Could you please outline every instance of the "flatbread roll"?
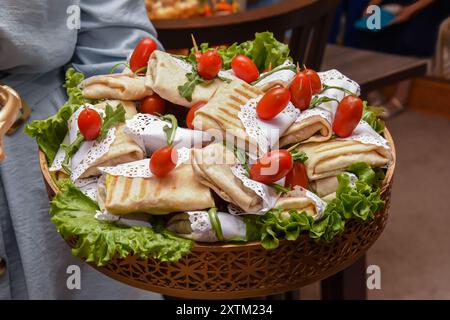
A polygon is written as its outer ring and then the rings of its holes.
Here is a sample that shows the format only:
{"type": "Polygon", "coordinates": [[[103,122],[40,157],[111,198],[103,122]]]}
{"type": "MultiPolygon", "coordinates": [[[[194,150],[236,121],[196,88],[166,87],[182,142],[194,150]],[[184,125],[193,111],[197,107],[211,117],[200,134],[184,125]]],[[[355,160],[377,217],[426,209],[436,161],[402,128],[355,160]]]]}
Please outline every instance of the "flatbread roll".
{"type": "Polygon", "coordinates": [[[309,142],[319,142],[326,141],[330,139],[332,135],[332,130],[331,123],[325,118],[321,116],[317,115],[313,115],[310,117],[308,117],[301,121],[293,123],[283,135],[280,140],[280,147],[282,147],[300,142],[306,143],[309,142]]]}
{"type": "Polygon", "coordinates": [[[293,190],[287,193],[280,198],[278,200],[274,208],[283,209],[282,213],[287,214],[291,210],[295,210],[299,212],[305,211],[307,215],[311,216],[315,219],[319,219],[323,214],[326,204],[318,197],[312,193],[305,189],[300,187],[295,187],[293,190]]]}
{"type": "Polygon", "coordinates": [[[103,99],[109,99],[128,100],[133,101],[140,100],[154,93],[151,89],[145,85],[145,77],[139,76],[133,73],[122,73],[118,74],[101,75],[88,78],[81,83],[82,93],[83,97],[89,99],[94,99],[98,100],[103,99]]]}
{"type": "Polygon", "coordinates": [[[258,213],[262,208],[262,199],[252,190],[244,186],[241,180],[236,177],[231,170],[231,166],[235,164],[237,160],[233,152],[228,149],[220,143],[213,143],[202,149],[193,149],[193,158],[192,163],[196,179],[201,183],[211,188],[223,199],[228,202],[235,204],[247,213],[258,213]]]}
{"type": "Polygon", "coordinates": [[[198,182],[195,178],[191,163],[187,162],[181,164],[163,178],[153,177],[147,178],[118,176],[106,174],[104,190],[99,189],[98,196],[101,202],[108,213],[119,215],[125,215],[130,213],[141,212],[159,215],[174,212],[181,212],[187,210],[199,210],[208,209],[215,206],[214,200],[208,187],[198,182]]]}
{"type": "Polygon", "coordinates": [[[250,99],[258,97],[263,92],[258,89],[251,86],[242,80],[237,79],[232,81],[228,84],[220,88],[207,104],[195,112],[195,116],[193,122],[194,127],[205,131],[212,130],[220,130],[225,138],[225,133],[229,136],[237,138],[241,146],[250,143],[256,146],[258,143],[249,137],[242,122],[238,116],[242,106],[246,104],[250,99]]]}
{"type": "Polygon", "coordinates": [[[366,162],[372,167],[380,167],[389,163],[392,157],[390,151],[383,147],[376,144],[368,144],[355,140],[333,140],[324,142],[303,144],[299,146],[297,150],[305,153],[308,159],[304,162],[309,180],[317,180],[327,177],[334,176],[338,173],[343,171],[351,165],[357,162],[366,162]]]}
{"type": "Polygon", "coordinates": [[[178,87],[183,85],[188,81],[186,74],[190,73],[193,67],[181,60],[173,57],[168,53],[157,50],[155,50],[149,59],[146,78],[146,86],[151,89],[164,99],[169,101],[175,104],[190,107],[200,101],[208,101],[221,86],[225,83],[219,79],[215,79],[207,85],[197,85],[192,94],[192,101],[187,100],[179,94],[178,87]]]}
{"type": "MultiPolygon", "coordinates": [[[[87,141],[83,142],[80,148],[71,159],[72,180],[76,180],[93,176],[100,175],[99,167],[104,166],[114,166],[120,164],[142,159],[144,158],[144,151],[138,143],[129,135],[124,132],[125,122],[116,126],[115,138],[109,147],[108,151],[98,158],[93,159],[87,156],[92,148],[98,148],[99,144],[97,141],[87,141]]],[[[115,109],[120,103],[124,108],[126,113],[124,118],[130,119],[137,113],[136,108],[134,103],[130,101],[108,100],[93,106],[97,109],[104,109],[108,103],[115,109]]],[[[74,140],[78,131],[77,121],[74,117],[69,120],[69,131],[63,143],[68,143],[74,140]]],[[[60,147],[51,167],[49,171],[58,171],[62,170],[61,163],[65,155],[65,151],[60,147]]]]}

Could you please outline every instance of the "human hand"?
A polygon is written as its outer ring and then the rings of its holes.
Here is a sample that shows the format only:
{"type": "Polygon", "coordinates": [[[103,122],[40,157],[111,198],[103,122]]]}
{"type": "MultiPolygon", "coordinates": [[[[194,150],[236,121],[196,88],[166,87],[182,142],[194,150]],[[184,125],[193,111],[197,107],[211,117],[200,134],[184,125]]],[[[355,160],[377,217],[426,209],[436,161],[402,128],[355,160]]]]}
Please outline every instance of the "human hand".
{"type": "Polygon", "coordinates": [[[394,19],[391,23],[392,24],[399,24],[405,22],[411,18],[418,10],[417,7],[416,7],[412,5],[402,7],[399,13],[397,13],[395,18],[394,19]]]}
{"type": "Polygon", "coordinates": [[[415,14],[420,11],[434,2],[434,0],[417,0],[415,3],[402,7],[401,12],[397,13],[396,17],[392,22],[391,24],[395,24],[402,23],[408,20],[415,14]]]}

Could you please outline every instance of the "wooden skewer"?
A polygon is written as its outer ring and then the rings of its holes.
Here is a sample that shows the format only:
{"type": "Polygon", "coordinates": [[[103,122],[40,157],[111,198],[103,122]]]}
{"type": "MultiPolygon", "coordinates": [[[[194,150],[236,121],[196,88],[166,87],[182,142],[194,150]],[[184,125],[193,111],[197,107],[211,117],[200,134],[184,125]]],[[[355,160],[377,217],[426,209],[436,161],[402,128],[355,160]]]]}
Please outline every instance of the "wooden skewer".
{"type": "Polygon", "coordinates": [[[198,46],[196,42],[195,38],[193,34],[191,34],[192,41],[195,52],[196,53],[200,52],[199,51],[198,46]]]}

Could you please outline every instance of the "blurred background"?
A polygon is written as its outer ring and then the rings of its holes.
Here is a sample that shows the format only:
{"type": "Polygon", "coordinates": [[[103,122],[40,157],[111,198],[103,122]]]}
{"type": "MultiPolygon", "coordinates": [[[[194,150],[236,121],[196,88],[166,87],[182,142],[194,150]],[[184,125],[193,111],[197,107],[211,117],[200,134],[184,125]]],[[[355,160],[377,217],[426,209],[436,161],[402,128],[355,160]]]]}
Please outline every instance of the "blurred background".
{"type": "MultiPolygon", "coordinates": [[[[450,154],[450,0],[387,1],[375,0],[246,0],[235,1],[181,0],[146,0],[148,15],[158,31],[160,41],[169,51],[179,51],[191,46],[191,33],[195,35],[198,43],[223,44],[250,39],[255,31],[272,31],[280,39],[290,44],[292,58],[320,71],[335,68],[361,84],[363,96],[373,105],[384,106],[387,125],[394,138],[397,150],[397,165],[389,221],[383,234],[362,260],[337,276],[327,285],[316,283],[290,294],[291,298],[316,299],[329,297],[383,299],[450,299],[450,257],[448,250],[450,235],[447,228],[450,224],[450,170],[448,164],[450,154]],[[366,269],[367,265],[378,265],[381,270],[381,289],[369,290],[365,289],[366,269]]],[[[273,296],[268,299],[279,299],[287,296],[273,296]]]]}

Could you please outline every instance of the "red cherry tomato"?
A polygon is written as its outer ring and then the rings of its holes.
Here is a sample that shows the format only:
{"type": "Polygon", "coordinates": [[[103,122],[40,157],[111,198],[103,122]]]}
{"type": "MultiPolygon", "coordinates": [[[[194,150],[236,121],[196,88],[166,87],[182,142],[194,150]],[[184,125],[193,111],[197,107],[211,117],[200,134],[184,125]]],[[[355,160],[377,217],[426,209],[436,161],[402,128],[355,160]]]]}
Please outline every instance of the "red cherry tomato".
{"type": "Polygon", "coordinates": [[[335,116],[333,123],[333,130],[339,137],[344,138],[350,136],[360,121],[362,116],[363,108],[363,103],[361,99],[355,96],[345,96],[340,102],[337,108],[335,116]]]}
{"type": "Polygon", "coordinates": [[[164,114],[165,110],[165,102],[160,96],[155,93],[153,95],[145,97],[145,98],[141,100],[140,111],[141,113],[145,113],[153,115],[162,114],[164,114]]]}
{"type": "Polygon", "coordinates": [[[254,164],[250,170],[250,177],[254,180],[266,184],[270,184],[275,182],[287,175],[293,166],[293,160],[291,155],[288,150],[275,150],[268,153],[262,157],[254,164]]]}
{"type": "Polygon", "coordinates": [[[207,80],[214,79],[222,68],[222,59],[220,55],[217,51],[213,50],[209,50],[201,55],[197,60],[197,66],[198,74],[203,78],[207,80]]]}
{"type": "Polygon", "coordinates": [[[300,72],[295,77],[291,83],[290,88],[291,100],[295,107],[303,111],[309,108],[310,103],[312,96],[311,82],[308,76],[304,73],[300,72]]]}
{"type": "Polygon", "coordinates": [[[146,67],[150,56],[157,48],[157,44],[153,39],[149,38],[144,38],[138,43],[133,52],[130,59],[130,69],[134,72],[144,67],[146,67]]]}
{"type": "Polygon", "coordinates": [[[292,188],[296,186],[300,186],[304,188],[308,188],[309,184],[309,180],[307,175],[305,166],[303,163],[299,162],[295,162],[291,171],[287,174],[285,182],[285,187],[290,187],[292,188]]]}
{"type": "Polygon", "coordinates": [[[167,175],[171,171],[175,168],[178,160],[178,156],[177,151],[170,146],[166,146],[155,151],[152,155],[150,162],[150,169],[153,174],[158,177],[163,177],[167,175]]]}
{"type": "Polygon", "coordinates": [[[276,87],[269,90],[262,98],[258,103],[256,107],[256,111],[259,118],[263,120],[268,120],[272,119],[276,116],[282,111],[283,111],[288,104],[291,98],[291,94],[290,94],[289,90],[283,87],[276,87]]]}
{"type": "Polygon", "coordinates": [[[100,132],[102,124],[102,118],[96,110],[85,107],[80,113],[77,121],[80,132],[84,136],[85,140],[89,141],[93,140],[97,138],[100,132]]]}
{"type": "Polygon", "coordinates": [[[186,117],[186,121],[187,127],[191,129],[195,129],[193,123],[194,118],[195,116],[195,112],[206,104],[207,103],[203,101],[199,101],[191,107],[186,117]]]}
{"type": "Polygon", "coordinates": [[[244,55],[240,54],[232,58],[231,66],[233,71],[237,77],[249,83],[250,83],[258,79],[259,75],[259,71],[255,64],[251,59],[244,55]]]}
{"type": "Polygon", "coordinates": [[[320,78],[316,71],[315,71],[311,69],[306,69],[302,72],[305,73],[307,75],[310,81],[311,85],[312,93],[313,95],[316,94],[320,93],[322,89],[322,86],[320,78]]]}

